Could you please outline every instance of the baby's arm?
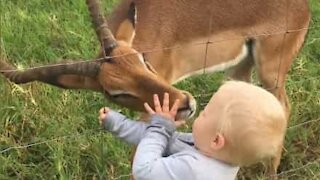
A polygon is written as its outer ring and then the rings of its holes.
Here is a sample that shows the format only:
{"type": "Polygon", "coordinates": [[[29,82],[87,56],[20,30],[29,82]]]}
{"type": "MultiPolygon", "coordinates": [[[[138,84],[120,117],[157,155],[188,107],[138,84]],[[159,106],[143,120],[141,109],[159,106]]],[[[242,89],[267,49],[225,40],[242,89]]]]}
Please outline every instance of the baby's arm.
{"type": "Polygon", "coordinates": [[[157,177],[164,179],[194,179],[190,162],[191,162],[195,159],[190,156],[181,154],[179,155],[177,154],[166,157],[162,157],[167,147],[168,142],[175,130],[175,126],[173,122],[162,117],[163,116],[153,115],[151,119],[151,124],[147,128],[146,132],[143,139],[142,139],[137,148],[133,164],[133,174],[136,179],[157,179],[157,177]]]}
{"type": "MultiPolygon", "coordinates": [[[[107,111],[103,117],[101,114],[101,109],[100,112],[100,118],[102,122],[101,122],[104,128],[105,129],[110,132],[115,136],[127,142],[128,143],[136,145],[138,144],[145,133],[147,125],[147,124],[141,121],[135,121],[128,118],[122,114],[112,110],[106,109],[107,111]]],[[[104,111],[103,108],[102,111],[104,111]]]]}

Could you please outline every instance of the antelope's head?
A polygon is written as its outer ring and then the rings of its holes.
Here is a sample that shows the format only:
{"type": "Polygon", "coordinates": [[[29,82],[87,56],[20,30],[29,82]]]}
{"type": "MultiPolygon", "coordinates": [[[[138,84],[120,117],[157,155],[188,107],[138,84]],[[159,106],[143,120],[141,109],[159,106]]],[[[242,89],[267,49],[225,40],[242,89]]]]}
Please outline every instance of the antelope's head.
{"type": "MultiPolygon", "coordinates": [[[[11,81],[15,83],[25,83],[35,81],[39,81],[63,88],[72,89],[87,89],[97,91],[102,93],[110,100],[116,103],[131,109],[142,111],[144,110],[143,105],[146,102],[153,106],[153,94],[158,94],[161,99],[166,91],[170,94],[170,104],[172,105],[175,99],[180,99],[180,106],[178,112],[178,118],[186,118],[190,117],[194,114],[196,105],[194,98],[189,93],[179,90],[172,86],[161,77],[157,75],[157,73],[148,62],[145,61],[143,55],[131,47],[132,40],[134,36],[134,31],[126,31],[127,33],[118,34],[115,36],[111,33],[106,20],[101,12],[99,3],[94,0],[87,0],[88,7],[97,36],[101,44],[101,52],[97,61],[77,61],[61,63],[54,65],[32,68],[25,70],[19,70],[3,61],[0,61],[0,69],[3,75],[11,81]]],[[[131,23],[131,26],[134,26],[134,19],[128,19],[128,22],[124,22],[123,27],[129,27],[127,23],[131,23]]],[[[135,7],[132,5],[129,12],[133,18],[135,15],[135,7]]]]}

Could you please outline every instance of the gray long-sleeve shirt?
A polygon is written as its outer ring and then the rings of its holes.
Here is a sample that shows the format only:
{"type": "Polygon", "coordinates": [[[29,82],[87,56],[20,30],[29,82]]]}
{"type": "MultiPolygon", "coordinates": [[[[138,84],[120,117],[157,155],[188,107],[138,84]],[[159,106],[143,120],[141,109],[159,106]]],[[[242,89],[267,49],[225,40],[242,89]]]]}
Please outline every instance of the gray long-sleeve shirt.
{"type": "Polygon", "coordinates": [[[149,124],[139,121],[133,121],[121,114],[111,110],[106,118],[104,126],[106,130],[107,130],[117,137],[131,144],[138,145],[133,163],[133,175],[136,180],[218,180],[222,180],[235,179],[237,173],[239,168],[206,156],[202,154],[194,148],[193,138],[191,133],[180,133],[175,131],[175,127],[173,123],[160,116],[156,115],[151,117],[151,123],[149,124]]]}

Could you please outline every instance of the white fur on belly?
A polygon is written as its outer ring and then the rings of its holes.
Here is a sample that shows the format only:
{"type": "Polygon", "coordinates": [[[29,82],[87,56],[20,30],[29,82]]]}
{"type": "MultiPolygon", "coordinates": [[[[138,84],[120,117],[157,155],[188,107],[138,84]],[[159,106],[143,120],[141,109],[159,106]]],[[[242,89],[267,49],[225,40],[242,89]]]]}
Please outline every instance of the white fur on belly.
{"type": "MultiPolygon", "coordinates": [[[[222,71],[234,66],[240,63],[248,54],[248,49],[246,45],[243,45],[242,50],[238,56],[234,59],[226,61],[225,63],[222,63],[208,67],[205,68],[205,72],[207,73],[211,73],[219,71],[222,71]]],[[[204,69],[199,69],[201,70],[194,71],[184,75],[173,82],[176,83],[194,75],[202,74],[204,71],[204,69]]]]}

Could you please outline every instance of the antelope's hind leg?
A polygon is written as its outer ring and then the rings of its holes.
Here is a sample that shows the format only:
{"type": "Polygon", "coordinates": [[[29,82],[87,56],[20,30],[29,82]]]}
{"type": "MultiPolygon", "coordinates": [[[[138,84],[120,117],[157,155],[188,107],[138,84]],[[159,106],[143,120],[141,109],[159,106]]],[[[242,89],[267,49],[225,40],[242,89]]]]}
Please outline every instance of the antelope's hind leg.
{"type": "Polygon", "coordinates": [[[249,47],[249,51],[248,54],[240,63],[233,67],[227,70],[226,71],[227,76],[233,80],[245,81],[246,82],[251,82],[251,74],[254,63],[253,57],[251,52],[251,47],[249,47]]]}
{"type": "MultiPolygon", "coordinates": [[[[288,99],[286,93],[285,84],[286,76],[295,57],[302,45],[306,34],[306,30],[297,32],[278,35],[274,35],[261,37],[257,41],[255,48],[255,52],[254,56],[255,62],[257,69],[258,77],[264,88],[266,89],[275,95],[282,105],[286,113],[287,120],[289,119],[290,109],[288,99]]],[[[282,146],[280,146],[277,155],[273,159],[271,163],[268,171],[270,176],[274,178],[271,179],[276,179],[276,175],[278,167],[280,163],[281,156],[282,150],[282,146]]]]}

